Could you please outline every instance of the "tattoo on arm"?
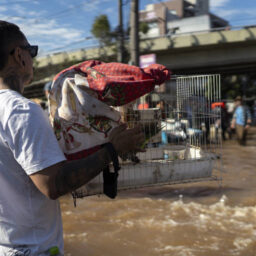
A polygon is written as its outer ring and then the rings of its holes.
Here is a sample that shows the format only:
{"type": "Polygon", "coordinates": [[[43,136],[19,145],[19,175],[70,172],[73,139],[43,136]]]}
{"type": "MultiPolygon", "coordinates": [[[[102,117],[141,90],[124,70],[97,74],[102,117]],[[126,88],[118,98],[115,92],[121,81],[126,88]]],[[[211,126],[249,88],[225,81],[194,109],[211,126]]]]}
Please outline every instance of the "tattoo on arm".
{"type": "Polygon", "coordinates": [[[56,174],[55,182],[57,195],[55,196],[57,197],[61,196],[78,188],[87,183],[99,174],[111,161],[109,154],[105,148],[100,149],[100,150],[84,159],[76,160],[65,163],[59,170],[57,176],[56,174]]]}

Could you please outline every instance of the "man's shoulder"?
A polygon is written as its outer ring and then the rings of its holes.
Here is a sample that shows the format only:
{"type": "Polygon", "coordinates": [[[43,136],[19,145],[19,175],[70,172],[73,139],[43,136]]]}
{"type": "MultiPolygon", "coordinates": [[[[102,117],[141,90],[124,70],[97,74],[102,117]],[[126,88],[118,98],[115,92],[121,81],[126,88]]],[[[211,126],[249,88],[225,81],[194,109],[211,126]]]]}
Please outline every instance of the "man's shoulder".
{"type": "Polygon", "coordinates": [[[0,108],[0,116],[2,116],[2,118],[7,118],[11,115],[17,111],[25,111],[23,110],[29,111],[30,109],[39,108],[41,107],[37,105],[37,104],[28,99],[24,97],[20,94],[19,93],[12,90],[3,90],[5,91],[0,91],[0,103],[1,101],[0,108]]]}
{"type": "Polygon", "coordinates": [[[7,104],[16,104],[21,103],[21,104],[29,102],[30,101],[19,93],[13,90],[0,90],[0,98],[1,102],[3,102],[7,104]]]}
{"type": "Polygon", "coordinates": [[[28,99],[23,96],[17,92],[12,90],[5,90],[1,91],[0,89],[0,95],[1,109],[6,111],[7,110],[11,110],[17,108],[23,107],[26,108],[30,105],[35,105],[35,103],[28,99]]]}

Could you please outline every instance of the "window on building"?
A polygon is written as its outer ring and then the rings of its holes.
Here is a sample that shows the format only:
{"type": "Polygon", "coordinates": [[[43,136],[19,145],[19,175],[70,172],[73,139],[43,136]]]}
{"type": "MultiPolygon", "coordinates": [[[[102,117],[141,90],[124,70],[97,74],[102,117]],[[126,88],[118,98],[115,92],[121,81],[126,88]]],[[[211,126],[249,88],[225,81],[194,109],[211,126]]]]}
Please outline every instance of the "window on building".
{"type": "Polygon", "coordinates": [[[149,24],[148,22],[149,29],[159,28],[158,27],[158,26],[157,22],[150,22],[149,24]]]}
{"type": "Polygon", "coordinates": [[[175,10],[171,10],[173,9],[169,10],[169,14],[176,15],[177,15],[177,11],[175,10]]]}

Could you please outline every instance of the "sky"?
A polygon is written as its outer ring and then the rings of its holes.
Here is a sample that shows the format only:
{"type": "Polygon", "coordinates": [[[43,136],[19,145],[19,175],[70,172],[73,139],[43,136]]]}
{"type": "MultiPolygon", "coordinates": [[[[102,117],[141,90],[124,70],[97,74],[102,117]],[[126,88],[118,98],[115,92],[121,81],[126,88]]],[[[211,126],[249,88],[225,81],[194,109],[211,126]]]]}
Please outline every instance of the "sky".
{"type": "MultiPolygon", "coordinates": [[[[0,20],[5,20],[17,24],[27,37],[30,43],[39,45],[39,53],[41,56],[56,52],[68,50],[75,48],[89,47],[95,45],[96,41],[91,39],[92,36],[90,31],[93,23],[96,16],[103,14],[107,14],[112,29],[116,28],[118,24],[118,0],[0,0],[0,20]]],[[[210,12],[211,12],[229,21],[231,26],[237,26],[256,25],[256,0],[210,0],[210,12]]],[[[124,26],[128,25],[129,18],[130,0],[123,0],[124,26]]],[[[147,4],[158,3],[162,0],[140,0],[140,10],[143,10],[147,4]]]]}

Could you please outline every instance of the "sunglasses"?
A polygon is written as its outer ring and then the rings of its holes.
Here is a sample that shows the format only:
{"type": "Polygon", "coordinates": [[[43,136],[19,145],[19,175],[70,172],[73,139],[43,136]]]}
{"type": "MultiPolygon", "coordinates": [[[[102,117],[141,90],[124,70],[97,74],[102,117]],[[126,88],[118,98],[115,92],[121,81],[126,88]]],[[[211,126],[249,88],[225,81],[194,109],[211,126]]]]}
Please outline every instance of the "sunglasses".
{"type": "MultiPolygon", "coordinates": [[[[27,45],[23,46],[25,45],[18,46],[22,49],[27,50],[32,58],[36,57],[38,53],[38,46],[36,45],[28,45],[30,44],[27,45]]],[[[11,54],[13,54],[15,50],[14,48],[10,53],[11,54]]]]}

